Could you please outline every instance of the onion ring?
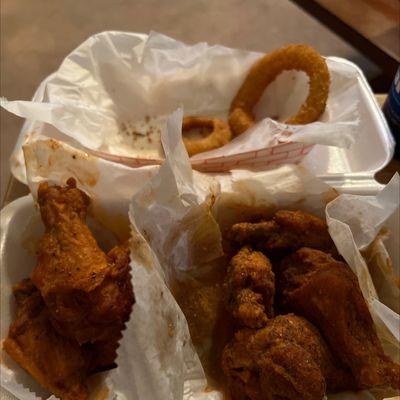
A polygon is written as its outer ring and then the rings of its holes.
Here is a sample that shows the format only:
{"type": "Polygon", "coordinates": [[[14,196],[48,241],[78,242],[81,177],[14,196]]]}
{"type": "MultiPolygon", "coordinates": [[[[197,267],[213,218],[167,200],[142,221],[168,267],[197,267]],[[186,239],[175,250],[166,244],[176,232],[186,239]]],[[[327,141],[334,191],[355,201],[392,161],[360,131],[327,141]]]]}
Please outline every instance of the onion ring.
{"type": "Polygon", "coordinates": [[[226,144],[230,141],[232,136],[230,128],[228,124],[220,119],[194,116],[189,116],[183,118],[182,133],[184,133],[192,129],[201,128],[211,129],[211,133],[206,137],[199,139],[192,139],[183,137],[184,143],[190,157],[191,156],[203,152],[218,148],[226,144]]]}
{"type": "Polygon", "coordinates": [[[314,121],[318,119],[325,109],[328,96],[330,81],[330,77],[327,65],[323,57],[315,50],[311,46],[301,44],[297,45],[289,45],[275,51],[264,56],[253,65],[239,90],[231,104],[229,118],[229,124],[235,137],[256,124],[253,112],[254,107],[260,99],[266,87],[284,70],[300,70],[305,72],[309,77],[309,93],[307,98],[300,108],[296,115],[288,119],[285,123],[290,124],[306,124],[314,121]]]}

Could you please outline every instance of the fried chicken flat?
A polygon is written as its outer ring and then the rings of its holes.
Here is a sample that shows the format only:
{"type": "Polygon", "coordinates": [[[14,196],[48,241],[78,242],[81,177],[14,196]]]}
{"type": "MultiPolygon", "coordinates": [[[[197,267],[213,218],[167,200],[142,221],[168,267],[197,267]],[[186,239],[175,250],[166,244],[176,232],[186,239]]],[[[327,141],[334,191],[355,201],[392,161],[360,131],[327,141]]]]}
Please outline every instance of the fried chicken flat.
{"type": "MultiPolygon", "coordinates": [[[[122,336],[122,331],[124,328],[124,322],[115,324],[114,328],[108,327],[107,329],[108,333],[106,339],[101,341],[97,341],[93,343],[88,343],[85,348],[89,358],[89,371],[90,373],[108,370],[116,366],[115,361],[117,354],[117,349],[122,336]]],[[[122,293],[132,293],[133,289],[131,284],[130,277],[126,278],[126,268],[128,268],[130,261],[130,251],[128,246],[126,243],[125,245],[117,246],[110,250],[107,256],[110,265],[113,269],[114,282],[120,287],[122,293]]]]}
{"type": "Polygon", "coordinates": [[[326,389],[335,390],[353,387],[351,375],[337,364],[324,341],[317,330],[303,318],[288,314],[269,319],[265,327],[257,330],[245,329],[238,331],[232,341],[225,347],[222,359],[222,367],[227,378],[229,387],[233,400],[321,400],[325,393],[326,389]]]}
{"type": "Polygon", "coordinates": [[[17,315],[10,327],[8,336],[3,345],[6,352],[23,368],[28,372],[46,389],[50,391],[63,400],[88,400],[88,389],[85,382],[88,360],[85,354],[76,341],[63,337],[57,333],[50,322],[49,315],[39,292],[28,279],[15,286],[14,293],[17,304],[17,315]]]}
{"type": "MultiPolygon", "coordinates": [[[[125,327],[124,322],[119,322],[113,326],[107,326],[107,334],[104,339],[86,343],[82,346],[85,351],[85,355],[88,361],[88,374],[91,374],[106,371],[116,367],[117,350],[119,346],[119,342],[123,336],[122,332],[125,327]]],[[[125,245],[114,247],[107,255],[108,260],[113,269],[113,276],[116,278],[115,281],[120,287],[123,292],[127,291],[131,292],[132,290],[130,279],[126,279],[125,269],[129,265],[130,259],[129,252],[129,248],[126,243],[125,245]],[[117,271],[123,271],[120,273],[117,271]]],[[[103,291],[103,295],[107,294],[103,291]]]]}
{"type": "Polygon", "coordinates": [[[264,326],[269,318],[273,316],[273,302],[275,291],[275,280],[270,261],[261,252],[253,251],[249,246],[245,246],[231,259],[225,283],[227,302],[227,308],[238,323],[244,327],[255,328],[260,328],[264,326]]]}
{"type": "Polygon", "coordinates": [[[321,219],[315,216],[299,211],[293,211],[281,210],[276,212],[271,220],[254,223],[243,222],[233,225],[228,235],[232,241],[240,245],[249,244],[253,246],[257,249],[265,252],[269,255],[281,255],[286,251],[294,251],[301,247],[309,247],[323,250],[336,256],[337,251],[328,231],[326,223],[321,219]]]}
{"type": "Polygon", "coordinates": [[[281,262],[280,283],[280,297],[282,302],[287,309],[305,317],[319,328],[334,352],[341,361],[351,369],[359,389],[365,389],[380,386],[391,386],[396,389],[400,389],[400,366],[391,361],[384,353],[374,327],[373,321],[355,275],[348,265],[337,261],[327,254],[318,250],[303,248],[289,256],[281,262]]]}
{"type": "Polygon", "coordinates": [[[122,329],[129,316],[134,299],[129,271],[129,251],[127,247],[119,247],[111,251],[108,256],[101,250],[85,222],[86,213],[90,202],[88,196],[77,188],[74,180],[68,180],[68,187],[50,186],[46,183],[40,184],[38,191],[38,200],[42,217],[46,230],[38,248],[38,263],[31,276],[32,281],[39,290],[50,312],[52,322],[60,334],[77,340],[80,344],[89,342],[102,341],[115,337],[115,332],[122,329]]]}

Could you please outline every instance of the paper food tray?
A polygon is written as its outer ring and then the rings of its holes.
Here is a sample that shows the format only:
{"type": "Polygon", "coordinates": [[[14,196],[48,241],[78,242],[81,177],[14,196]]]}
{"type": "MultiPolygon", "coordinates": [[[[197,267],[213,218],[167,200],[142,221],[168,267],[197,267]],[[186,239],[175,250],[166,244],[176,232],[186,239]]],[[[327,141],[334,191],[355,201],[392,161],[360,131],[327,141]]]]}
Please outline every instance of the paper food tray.
{"type": "MultiPolygon", "coordinates": [[[[111,223],[119,215],[128,220],[127,208],[130,203],[130,216],[135,249],[132,253],[132,277],[137,301],[119,348],[118,368],[109,372],[109,377],[124,400],[141,399],[150,390],[153,400],[177,399],[181,380],[185,381],[185,399],[213,400],[222,398],[219,391],[205,392],[205,377],[190,341],[187,325],[181,311],[161,276],[161,265],[168,266],[170,261],[184,272],[187,265],[194,267],[189,248],[207,249],[206,256],[213,257],[220,247],[216,226],[212,225],[209,235],[201,235],[190,241],[192,227],[198,224],[180,224],[190,211],[200,225],[210,223],[207,200],[212,193],[215,197],[215,215],[222,227],[229,201],[242,206],[267,206],[299,208],[321,216],[327,202],[336,197],[336,191],[302,168],[289,165],[273,170],[255,173],[244,170],[236,170],[229,174],[211,176],[192,171],[180,137],[182,111],[177,111],[168,122],[168,131],[162,136],[168,160],[158,171],[135,169],[101,159],[96,159],[60,142],[56,147],[52,142],[35,142],[26,149],[31,193],[36,195],[38,183],[42,180],[59,183],[65,182],[68,173],[73,175],[92,200],[94,211],[100,211],[101,223],[111,223]],[[154,237],[153,242],[140,242],[137,236],[145,231],[148,238],[154,237]],[[65,170],[65,163],[77,160],[79,168],[65,170]],[[169,350],[165,353],[161,350],[167,340],[169,350]],[[87,178],[93,174],[95,166],[97,180],[87,178]],[[174,334],[169,334],[169,320],[172,324],[174,334]],[[150,179],[140,188],[145,175],[150,179]],[[114,183],[113,190],[106,190],[114,183]],[[162,290],[162,298],[156,296],[162,290]],[[144,252],[143,244],[149,249],[144,252]]],[[[374,238],[381,226],[393,231],[393,226],[386,226],[384,222],[398,207],[398,193],[399,178],[395,177],[382,193],[375,185],[380,197],[361,198],[350,196],[337,198],[345,203],[335,201],[329,212],[336,231],[331,232],[339,250],[354,271],[365,271],[366,265],[357,249],[374,238]],[[337,219],[340,212],[343,219],[337,219]]],[[[11,285],[27,274],[36,261],[31,249],[43,228],[31,197],[27,196],[12,203],[3,210],[1,219],[2,293],[9,301],[2,301],[3,326],[1,332],[4,336],[13,312],[11,285]],[[14,265],[23,266],[14,270],[14,265]]],[[[366,278],[360,284],[374,319],[390,329],[387,346],[399,339],[395,324],[399,316],[389,309],[382,313],[377,307],[386,307],[375,298],[375,290],[366,278]]],[[[2,379],[9,379],[6,386],[24,400],[32,400],[25,394],[21,396],[21,386],[14,382],[27,382],[20,368],[5,370],[2,379]]],[[[398,236],[391,235],[388,249],[398,269],[398,236]]],[[[122,225],[120,219],[107,230],[122,225]]],[[[346,396],[342,392],[338,398],[342,400],[346,396]]],[[[36,391],[34,384],[30,382],[29,387],[36,391]]],[[[361,399],[369,398],[364,392],[361,399]]]]}
{"type": "MultiPolygon", "coordinates": [[[[34,243],[38,240],[43,231],[43,229],[37,209],[34,204],[32,196],[29,195],[16,200],[3,209],[1,213],[1,240],[0,247],[2,270],[1,288],[2,293],[12,297],[9,280],[13,283],[29,275],[29,271],[33,268],[36,261],[33,250],[34,243]],[[22,266],[12,274],[6,273],[13,265],[22,266]]],[[[399,242],[399,236],[391,236],[391,244],[388,249],[394,256],[398,258],[398,254],[399,242]]],[[[18,374],[23,374],[25,382],[28,380],[31,385],[30,387],[38,393],[44,393],[33,380],[28,378],[25,372],[18,368],[18,374]]],[[[2,315],[12,312],[9,308],[11,303],[2,302],[2,315]]],[[[8,326],[2,323],[1,328],[1,336],[6,337],[8,326]]],[[[142,355],[139,354],[136,363],[140,364],[142,355]]],[[[374,189],[370,188],[370,192],[378,192],[377,185],[374,189]]],[[[366,394],[360,395],[364,399],[370,398],[366,394]]],[[[10,373],[9,370],[5,370],[3,377],[10,373]]],[[[123,376],[118,378],[118,371],[116,371],[117,379],[125,379],[123,376]]],[[[393,231],[394,225],[387,227],[393,231]]],[[[10,395],[7,399],[17,399],[10,395]]],[[[135,396],[126,400],[136,400],[135,396]]],[[[18,386],[15,391],[19,393],[20,389],[18,386]]],[[[329,398],[335,399],[335,396],[329,396],[329,398]]],[[[243,171],[243,177],[245,177],[245,171],[243,171]]],[[[112,240],[109,237],[104,240],[112,240]]],[[[29,399],[25,394],[24,398],[29,399]]],[[[37,399],[32,396],[32,400],[37,399]]]]}
{"type": "MultiPolygon", "coordinates": [[[[149,35],[121,32],[104,32],[91,37],[69,55],[61,66],[59,70],[44,80],[33,97],[34,105],[23,102],[10,102],[4,106],[11,111],[28,118],[22,129],[11,160],[11,171],[17,179],[26,182],[23,164],[22,143],[44,136],[65,140],[74,145],[91,147],[94,154],[134,167],[161,163],[161,159],[122,156],[96,149],[76,132],[80,125],[63,127],[72,131],[66,135],[58,130],[57,115],[65,115],[65,109],[74,114],[68,107],[79,107],[83,104],[86,108],[78,111],[84,113],[96,108],[98,95],[103,109],[108,109],[111,98],[127,108],[126,100],[122,100],[130,91],[123,88],[117,78],[121,75],[124,81],[138,67],[132,59],[138,59],[156,57],[157,65],[150,68],[159,69],[173,82],[171,87],[161,84],[159,90],[165,99],[169,113],[178,104],[167,91],[180,90],[191,85],[191,54],[195,55],[193,63],[206,70],[205,83],[195,82],[197,90],[196,97],[201,97],[214,86],[216,96],[225,96],[228,102],[234,93],[219,93],[227,90],[226,80],[218,74],[219,68],[201,64],[200,57],[208,57],[222,69],[232,63],[236,66],[229,71],[235,77],[231,84],[238,86],[248,68],[261,54],[215,46],[208,46],[204,43],[189,46],[157,33],[149,35]],[[79,90],[81,73],[88,83],[100,78],[99,90],[79,90]],[[103,89],[119,91],[123,94],[110,94],[108,98],[101,94],[103,89]],[[175,65],[177,55],[184,59],[182,70],[175,65]],[[45,123],[32,118],[39,115],[50,120],[45,123]],[[89,67],[80,66],[81,58],[88,61],[89,67]],[[71,94],[61,86],[66,82],[71,94]],[[100,66],[100,74],[96,73],[96,65],[100,66]],[[44,105],[43,112],[38,110],[40,105],[44,105]],[[48,109],[46,102],[53,105],[48,109]]],[[[347,142],[346,146],[355,141],[351,148],[346,148],[318,145],[313,146],[313,140],[279,145],[266,148],[251,145],[249,151],[241,151],[226,155],[226,147],[194,156],[192,160],[193,167],[208,172],[224,171],[235,168],[263,169],[290,162],[296,163],[304,159],[303,164],[314,174],[335,180],[338,174],[346,174],[346,184],[358,177],[362,178],[356,185],[366,187],[371,184],[374,173],[385,166],[393,154],[393,140],[387,125],[361,70],[351,62],[337,57],[329,57],[328,61],[344,74],[341,79],[351,75],[356,83],[353,102],[345,95],[346,108],[356,107],[360,123],[353,129],[348,127],[354,124],[353,120],[345,122],[335,135],[346,129],[354,132],[339,140],[347,142]]],[[[112,130],[113,123],[108,116],[104,121],[104,134],[112,130]]],[[[325,144],[334,143],[333,135],[327,131],[324,138],[325,144]]],[[[147,103],[154,97],[140,99],[143,104],[136,104],[137,108],[149,107],[147,103]]],[[[187,100],[188,112],[199,110],[187,100]]],[[[92,134],[90,126],[83,123],[82,130],[92,134]]],[[[98,114],[91,121],[96,128],[98,114]]],[[[158,109],[163,110],[163,105],[157,105],[158,109]]],[[[335,103],[343,103],[342,98],[335,103]]],[[[264,136],[260,130],[258,137],[264,136]]],[[[138,95],[144,95],[138,90],[138,95]]]]}
{"type": "MultiPolygon", "coordinates": [[[[298,155],[299,159],[309,153],[300,164],[332,186],[344,193],[368,195],[374,195],[382,187],[374,179],[374,174],[385,166],[393,155],[394,143],[387,125],[370,88],[361,71],[353,63],[332,56],[332,60],[347,66],[357,74],[360,91],[360,101],[358,107],[360,115],[359,134],[355,140],[354,145],[349,149],[301,143],[297,144],[290,143],[281,145],[265,151],[266,158],[272,156],[280,164],[290,157],[298,155]]],[[[8,205],[2,212],[1,226],[2,230],[1,252],[2,262],[10,263],[25,266],[19,272],[23,278],[27,276],[26,271],[33,267],[35,258],[27,247],[21,246],[21,239],[32,227],[27,223],[32,215],[36,213],[31,196],[26,196],[8,205]],[[29,257],[31,264],[20,262],[29,257]]],[[[26,139],[26,135],[34,132],[39,137],[45,137],[49,133],[49,125],[37,121],[27,120],[24,125],[15,148],[12,163],[12,171],[15,177],[26,183],[26,176],[22,163],[22,145],[26,139]]],[[[130,188],[128,176],[133,169],[120,165],[123,170],[116,181],[116,189],[126,196],[132,195],[133,186],[138,187],[153,176],[158,168],[149,166],[143,169],[142,175],[137,177],[135,182],[130,188]]],[[[102,207],[109,210],[114,209],[114,204],[107,204],[107,198],[113,195],[109,191],[113,184],[108,177],[102,184],[102,191],[106,197],[102,207]]],[[[100,171],[107,169],[107,163],[111,161],[123,162],[129,164],[110,155],[105,156],[109,161],[99,160],[100,171]]],[[[35,101],[42,101],[45,96],[42,86],[34,96],[35,101]]],[[[147,39],[147,35],[133,34],[126,34],[144,43],[147,39]]],[[[390,250],[398,252],[399,244],[397,235],[396,242],[390,250]]],[[[2,338],[9,327],[2,324],[1,330],[2,338]]],[[[40,228],[36,227],[33,231],[37,236],[40,232],[40,228]]],[[[132,163],[130,167],[141,167],[140,163],[132,163]]],[[[120,34],[115,32],[99,34],[103,35],[120,34]]],[[[254,157],[250,154],[243,157],[248,159],[254,157]]],[[[2,312],[7,310],[3,310],[7,305],[2,304],[2,312]]],[[[38,182],[31,183],[31,189],[38,182]]],[[[3,278],[1,282],[2,288],[4,284],[3,278]]],[[[51,75],[46,81],[55,76],[51,75]]],[[[126,207],[122,212],[127,213],[126,207]]],[[[115,218],[116,223],[121,219],[115,218]]],[[[78,170],[73,172],[79,174],[78,170]]]]}

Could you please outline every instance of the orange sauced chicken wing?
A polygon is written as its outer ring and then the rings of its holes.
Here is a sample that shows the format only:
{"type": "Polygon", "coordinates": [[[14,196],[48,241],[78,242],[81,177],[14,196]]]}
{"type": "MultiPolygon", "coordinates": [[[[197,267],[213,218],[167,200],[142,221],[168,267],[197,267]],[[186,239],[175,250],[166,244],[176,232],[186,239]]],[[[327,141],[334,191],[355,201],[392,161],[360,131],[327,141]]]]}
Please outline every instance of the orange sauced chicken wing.
{"type": "Polygon", "coordinates": [[[128,248],[117,248],[107,256],[99,247],[85,221],[89,200],[88,196],[76,187],[74,180],[69,180],[66,187],[50,186],[45,182],[40,185],[38,191],[38,200],[42,217],[46,230],[38,248],[38,263],[31,276],[32,281],[39,290],[50,313],[53,324],[60,334],[77,340],[80,344],[90,342],[103,341],[115,336],[116,329],[120,331],[129,316],[134,299],[130,281],[128,248]]]}
{"type": "Polygon", "coordinates": [[[107,255],[100,249],[85,222],[86,213],[89,205],[89,197],[77,188],[74,180],[69,180],[66,187],[53,186],[43,183],[39,186],[38,197],[41,214],[46,230],[38,249],[38,263],[32,273],[31,280],[24,281],[15,287],[14,292],[17,303],[17,315],[9,330],[9,334],[4,343],[4,348],[11,357],[34,377],[40,384],[63,400],[86,400],[89,396],[85,378],[92,373],[109,369],[115,366],[116,352],[125,322],[128,320],[134,300],[129,268],[130,260],[130,250],[127,244],[114,247],[107,255]]]}
{"type": "Polygon", "coordinates": [[[384,353],[374,327],[373,321],[355,275],[348,265],[334,259],[326,253],[311,248],[302,248],[282,261],[280,268],[280,292],[281,301],[287,309],[306,318],[318,327],[337,356],[346,365],[350,368],[355,378],[358,388],[363,389],[379,386],[391,386],[396,389],[400,389],[400,366],[391,361],[384,353]]]}
{"type": "Polygon", "coordinates": [[[243,326],[251,328],[259,328],[264,326],[269,318],[273,316],[273,302],[275,291],[275,286],[274,275],[271,264],[266,256],[259,252],[253,250],[247,246],[241,249],[231,260],[228,270],[227,277],[225,282],[227,302],[227,308],[238,323],[243,326]]]}
{"type": "Polygon", "coordinates": [[[328,231],[326,223],[321,219],[315,216],[299,211],[293,211],[281,210],[276,212],[271,220],[266,220],[254,223],[245,222],[234,224],[229,232],[229,236],[232,241],[240,245],[250,244],[260,251],[264,251],[268,254],[275,255],[279,255],[287,251],[294,251],[301,247],[310,247],[320,249],[336,255],[337,251],[328,231]]]}
{"type": "Polygon", "coordinates": [[[291,314],[278,316],[269,320],[264,328],[255,330],[250,329],[239,330],[231,342],[225,347],[222,359],[222,367],[227,378],[228,384],[233,400],[278,400],[287,399],[310,400],[321,400],[327,389],[334,390],[352,387],[352,379],[349,373],[338,365],[318,331],[305,319],[291,314]]]}
{"type": "Polygon", "coordinates": [[[76,341],[63,337],[57,333],[50,322],[49,313],[44,304],[39,292],[28,279],[13,287],[17,305],[17,315],[10,327],[8,336],[3,345],[6,352],[23,368],[28,372],[45,388],[64,400],[88,400],[88,390],[85,383],[86,373],[89,362],[84,351],[76,341]]]}

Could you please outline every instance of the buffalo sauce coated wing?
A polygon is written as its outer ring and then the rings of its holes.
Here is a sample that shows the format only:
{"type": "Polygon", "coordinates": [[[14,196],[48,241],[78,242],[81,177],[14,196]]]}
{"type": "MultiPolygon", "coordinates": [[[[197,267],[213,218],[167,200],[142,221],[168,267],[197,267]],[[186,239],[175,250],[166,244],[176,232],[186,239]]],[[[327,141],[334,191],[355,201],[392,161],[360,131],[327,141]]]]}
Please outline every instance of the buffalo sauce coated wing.
{"type": "Polygon", "coordinates": [[[281,210],[276,212],[271,220],[262,221],[254,223],[244,222],[233,225],[228,235],[232,241],[240,245],[249,244],[260,250],[272,255],[281,255],[288,251],[293,251],[305,246],[315,248],[329,252],[336,255],[337,251],[329,234],[326,223],[321,219],[315,216],[299,211],[293,211],[281,210]]]}
{"type": "MultiPolygon", "coordinates": [[[[124,327],[124,321],[114,323],[116,325],[107,327],[107,335],[104,335],[104,339],[96,341],[92,343],[86,343],[84,347],[89,361],[88,372],[91,373],[108,370],[116,366],[115,361],[117,355],[117,351],[124,327]]],[[[128,268],[130,260],[129,249],[127,245],[115,246],[107,255],[108,261],[112,269],[111,275],[113,279],[113,283],[119,287],[122,295],[127,296],[125,300],[131,298],[133,291],[132,285],[126,270],[128,268]]],[[[98,303],[106,298],[107,294],[104,288],[98,303]]],[[[127,312],[129,315],[130,308],[127,312]]],[[[96,299],[93,303],[96,304],[96,299]]]]}
{"type": "Polygon", "coordinates": [[[233,400],[278,400],[287,399],[310,400],[321,400],[327,389],[351,388],[352,384],[352,379],[349,373],[338,365],[318,331],[305,319],[291,314],[276,317],[269,320],[264,328],[255,330],[251,329],[243,329],[237,332],[231,342],[225,347],[222,359],[222,365],[233,400]]]}
{"type": "Polygon", "coordinates": [[[358,388],[363,389],[379,386],[391,386],[396,389],[400,389],[400,366],[392,362],[384,353],[374,327],[373,321],[355,275],[348,265],[337,261],[324,252],[308,248],[303,248],[283,260],[280,269],[280,299],[287,309],[306,318],[319,328],[329,344],[332,350],[342,362],[350,368],[355,378],[358,388]]]}
{"type": "Polygon", "coordinates": [[[10,327],[8,336],[3,345],[6,352],[23,368],[28,372],[45,388],[64,400],[88,400],[88,390],[85,383],[86,373],[89,362],[83,349],[73,340],[63,337],[56,332],[50,321],[49,314],[38,291],[28,279],[13,287],[17,305],[17,315],[10,327]]]}
{"type": "Polygon", "coordinates": [[[114,340],[117,331],[121,330],[129,315],[134,300],[129,271],[129,253],[127,247],[119,247],[111,251],[108,256],[101,250],[85,222],[89,199],[86,194],[75,187],[75,181],[69,179],[67,187],[49,186],[46,182],[40,185],[38,191],[38,200],[42,217],[46,230],[38,248],[38,263],[32,274],[32,282],[39,290],[50,313],[52,322],[60,334],[75,339],[80,343],[114,340]]]}

